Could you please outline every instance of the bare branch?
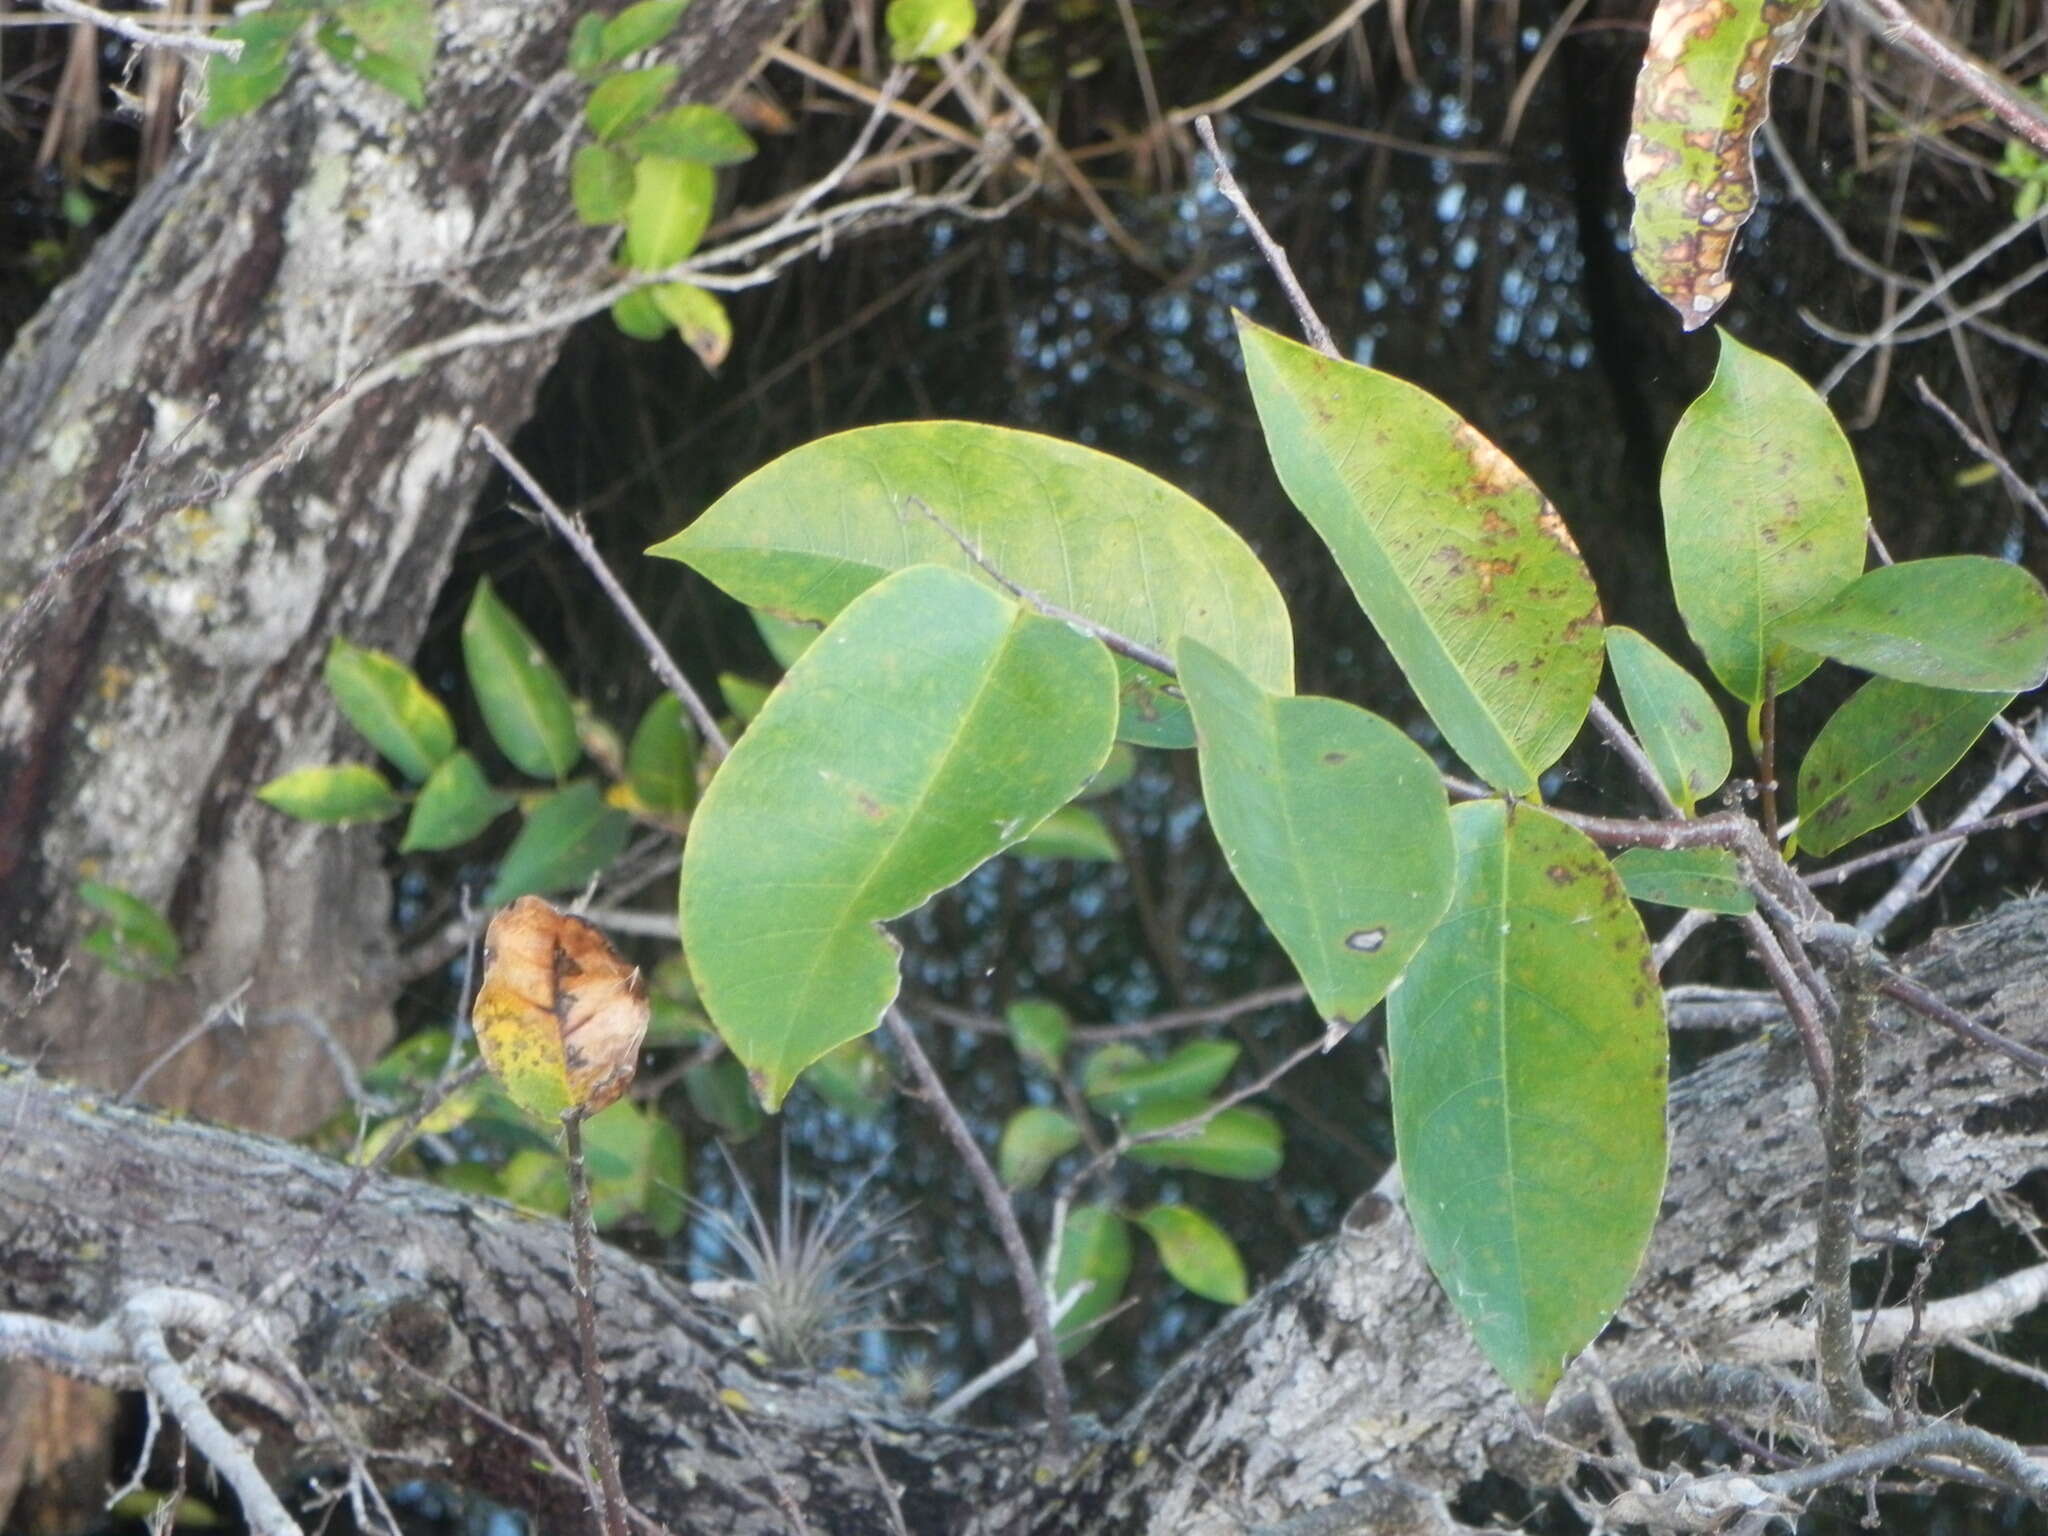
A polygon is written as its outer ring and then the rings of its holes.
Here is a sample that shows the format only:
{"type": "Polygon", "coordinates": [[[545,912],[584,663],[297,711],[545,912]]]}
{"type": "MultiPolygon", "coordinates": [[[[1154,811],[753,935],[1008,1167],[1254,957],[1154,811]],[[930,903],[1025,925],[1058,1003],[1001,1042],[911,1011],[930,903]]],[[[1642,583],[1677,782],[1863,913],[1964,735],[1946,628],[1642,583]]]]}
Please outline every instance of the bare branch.
{"type": "Polygon", "coordinates": [[[140,46],[184,54],[200,59],[219,57],[232,61],[240,58],[244,45],[240,40],[216,38],[200,33],[184,34],[162,31],[143,25],[129,16],[108,11],[80,0],[40,0],[46,9],[91,24],[140,46]]]}
{"type": "Polygon", "coordinates": [[[1274,240],[1231,173],[1207,114],[1194,118],[1195,130],[1211,158],[1216,187],[1233,205],[1283,289],[1309,342],[1319,351],[1332,358],[1340,356],[1329,331],[1319,317],[1296,276],[1284,249],[1274,240]]]}

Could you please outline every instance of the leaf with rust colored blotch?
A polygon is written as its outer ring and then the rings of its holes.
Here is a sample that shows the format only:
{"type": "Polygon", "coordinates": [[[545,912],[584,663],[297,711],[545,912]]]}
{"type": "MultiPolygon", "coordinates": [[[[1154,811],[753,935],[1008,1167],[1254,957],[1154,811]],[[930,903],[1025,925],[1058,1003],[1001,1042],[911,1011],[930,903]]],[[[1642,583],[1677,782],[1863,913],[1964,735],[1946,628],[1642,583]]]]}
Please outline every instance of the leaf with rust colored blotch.
{"type": "Polygon", "coordinates": [[[1736,236],[1758,202],[1752,140],[1768,115],[1771,72],[1794,56],[1822,0],[1661,0],[1652,18],[1623,164],[1624,178],[1636,201],[1632,228],[1635,264],[1646,281],[1677,311],[1684,329],[1693,330],[1709,321],[1732,292],[1729,270],[1736,236]]]}
{"type": "Polygon", "coordinates": [[[474,1027],[487,1068],[514,1101],[533,1115],[553,1121],[572,1107],[593,1115],[616,1101],[632,1082],[650,1014],[642,973],[621,958],[598,929],[534,896],[523,896],[493,918],[485,936],[485,970],[473,1010],[474,1027]]]}

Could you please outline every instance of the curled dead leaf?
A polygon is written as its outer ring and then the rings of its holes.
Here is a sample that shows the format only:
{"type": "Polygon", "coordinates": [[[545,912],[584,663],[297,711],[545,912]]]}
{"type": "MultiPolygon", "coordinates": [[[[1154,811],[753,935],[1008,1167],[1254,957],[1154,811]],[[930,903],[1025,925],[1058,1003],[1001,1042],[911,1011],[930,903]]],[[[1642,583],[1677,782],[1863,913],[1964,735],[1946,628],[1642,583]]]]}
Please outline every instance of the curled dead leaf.
{"type": "Polygon", "coordinates": [[[540,1117],[552,1120],[573,1107],[592,1115],[615,1102],[632,1082],[650,1013],[641,971],[625,962],[597,928],[529,894],[494,916],[485,935],[485,969],[471,1016],[487,1067],[517,1104],[540,1117]]]}

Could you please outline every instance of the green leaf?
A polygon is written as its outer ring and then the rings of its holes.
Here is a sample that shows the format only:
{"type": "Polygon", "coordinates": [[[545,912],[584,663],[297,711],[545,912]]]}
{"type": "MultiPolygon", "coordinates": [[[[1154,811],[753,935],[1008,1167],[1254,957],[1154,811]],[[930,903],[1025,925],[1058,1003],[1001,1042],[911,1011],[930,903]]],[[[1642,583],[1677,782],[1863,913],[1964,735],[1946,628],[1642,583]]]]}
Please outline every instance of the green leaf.
{"type": "Polygon", "coordinates": [[[721,673],[718,678],[721,695],[734,718],[743,725],[750,725],[758,716],[767,703],[773,691],[773,685],[758,682],[730,673],[721,673]]]}
{"type": "Polygon", "coordinates": [[[461,627],[462,649],[471,686],[492,738],[515,768],[535,778],[560,780],[578,762],[581,752],[570,696],[554,666],[534,638],[498,598],[488,578],[480,579],[461,627]]]}
{"type": "Polygon", "coordinates": [[[424,90],[435,60],[437,39],[434,24],[432,0],[343,0],[334,8],[333,17],[365,51],[365,59],[354,63],[359,72],[416,106],[424,105],[424,90]]]}
{"type": "Polygon", "coordinates": [[[607,805],[597,784],[583,779],[546,797],[528,813],[526,821],[505,856],[484,901],[488,907],[502,906],[525,894],[543,895],[580,889],[615,860],[624,849],[632,825],[628,815],[607,805]]]}
{"type": "Polygon", "coordinates": [[[786,671],[819,637],[820,625],[800,623],[754,608],[750,613],[757,630],[775,662],[786,671]]]}
{"type": "Polygon", "coordinates": [[[1157,1205],[1136,1218],[1151,1237],[1170,1276],[1192,1293],[1228,1306],[1241,1305],[1249,1295],[1244,1265],[1231,1239],[1207,1217],[1184,1205],[1157,1205]]]}
{"type": "Polygon", "coordinates": [[[642,125],[632,133],[627,143],[635,153],[667,156],[716,168],[746,162],[758,152],[755,142],[730,115],[713,106],[693,103],[677,106],[642,125]]]}
{"type": "Polygon", "coordinates": [[[1757,901],[1742,879],[1739,861],[1733,852],[1723,849],[1668,849],[1635,848],[1625,851],[1612,862],[1628,894],[1633,900],[1740,916],[1754,912],[1757,901]]]}
{"type": "Polygon", "coordinates": [[[1030,834],[1012,847],[1011,852],[1018,857],[1048,860],[1070,860],[1114,863],[1121,861],[1121,851],[1099,815],[1081,806],[1070,804],[1057,811],[1030,834]]]}
{"type": "Polygon", "coordinates": [[[1662,467],[1661,492],[1674,595],[1688,631],[1724,688],[1753,707],[1762,701],[1767,663],[1776,693],[1786,692],[1816,669],[1821,659],[1784,643],[1784,622],[1829,600],[1861,572],[1867,519],[1864,490],[1849,444],[1824,401],[1788,367],[1742,345],[1723,330],[1719,366],[1710,387],[1691,404],[1672,435],[1662,467]]]}
{"type": "Polygon", "coordinates": [[[622,333],[633,339],[647,341],[658,340],[668,333],[670,322],[647,288],[641,288],[624,295],[611,306],[611,314],[615,324],[622,333]]]}
{"type": "Polygon", "coordinates": [[[897,945],[876,925],[911,911],[1019,838],[1072,796],[1106,757],[1114,722],[1114,675],[1106,651],[1068,626],[1024,610],[991,588],[944,569],[917,566],[882,582],[850,606],[789,673],[713,779],[699,805],[684,853],[680,900],[683,943],[703,1001],[728,1045],[751,1070],[765,1106],[778,1107],[797,1073],[834,1046],[872,1031],[898,991],[897,945]]]}
{"type": "Polygon", "coordinates": [[[1556,510],[1513,462],[1441,401],[1405,381],[1320,354],[1239,317],[1239,338],[1266,441],[1282,485],[1331,550],[1358,600],[1451,747],[1482,777],[1502,791],[1533,796],[1540,773],[1564,751],[1583,723],[1601,668],[1601,608],[1591,578],[1556,510]]]}
{"type": "Polygon", "coordinates": [[[688,283],[670,283],[656,286],[647,290],[662,313],[675,327],[681,339],[697,356],[707,369],[715,372],[729,354],[733,334],[730,318],[722,301],[713,293],[688,283]]]}
{"type": "Polygon", "coordinates": [[[710,1062],[687,1068],[684,1075],[685,1092],[697,1114],[736,1141],[744,1141],[756,1133],[765,1122],[766,1117],[755,1097],[745,1069],[737,1059],[728,1054],[722,1054],[710,1062]]]}
{"type": "Polygon", "coordinates": [[[291,45],[310,13],[298,7],[280,7],[237,17],[212,35],[223,41],[239,41],[244,45],[239,58],[232,60],[217,56],[208,60],[205,76],[207,99],[199,118],[202,126],[212,127],[252,111],[277,93],[289,75],[291,45]]]}
{"type": "Polygon", "coordinates": [[[1434,762],[1401,731],[1371,713],[1334,699],[1273,695],[1198,641],[1184,640],[1178,652],[1180,675],[1197,723],[1204,802],[1232,872],[1293,962],[1323,1017],[1356,1023],[1386,994],[1449,904],[1455,862],[1446,799],[1434,762]]]}
{"type": "Polygon", "coordinates": [[[386,819],[404,809],[404,803],[380,772],[364,763],[307,767],[281,775],[255,790],[257,799],[299,820],[325,824],[345,824],[386,819]]]}
{"type": "Polygon", "coordinates": [[[614,72],[593,87],[585,106],[585,121],[601,144],[612,141],[647,119],[675,85],[680,72],[676,64],[663,64],[643,69],[614,72]]]}
{"type": "Polygon", "coordinates": [[[851,1040],[829,1051],[802,1073],[799,1081],[822,1097],[829,1106],[854,1119],[870,1119],[887,1103],[894,1092],[894,1082],[885,1059],[869,1039],[851,1040]]]}
{"type": "Polygon", "coordinates": [[[144,970],[163,976],[175,971],[182,960],[182,948],[174,929],[152,905],[124,889],[94,880],[83,880],[76,890],[80,902],[108,919],[107,938],[114,958],[140,961],[144,970]]]}
{"type": "Polygon", "coordinates": [[[1665,1174],[1667,1055],[1662,1000],[1643,927],[1606,858],[1584,835],[1531,806],[1483,800],[1452,811],[1461,862],[1454,905],[1388,1004],[1388,1045],[1396,1138],[1409,1212],[1424,1255],[1486,1356],[1532,1413],[1539,1409],[1570,1359],[1603,1328],[1627,1292],[1655,1220],[1665,1174]]]}
{"type": "Polygon", "coordinates": [[[1798,782],[1799,822],[1795,841],[1802,852],[1825,855],[1902,815],[1948,774],[2013,696],[1937,689],[1876,677],[1859,689],[1824,726],[1801,764],[1798,782]]]}
{"type": "Polygon", "coordinates": [[[400,853],[443,850],[462,845],[480,834],[489,824],[515,803],[513,796],[494,790],[473,756],[466,751],[458,751],[434,768],[417,796],[400,847],[400,853]]]}
{"type": "Polygon", "coordinates": [[[318,45],[334,59],[359,77],[392,93],[416,108],[424,106],[424,78],[414,73],[400,61],[370,49],[345,27],[331,21],[320,26],[315,35],[318,45]]]}
{"type": "Polygon", "coordinates": [[[714,174],[707,166],[662,156],[644,156],[635,163],[633,193],[627,211],[622,257],[627,266],[638,271],[662,271],[686,259],[695,250],[710,219],[714,193],[714,174]]]}
{"type": "MultiPolygon", "coordinates": [[[[964,540],[1007,578],[1041,598],[1162,652],[1189,633],[1222,652],[1264,687],[1292,689],[1292,628],[1276,585],[1241,539],[1199,503],[1142,470],[1090,449],[1031,434],[964,422],[915,422],[849,431],[797,448],[749,476],[683,531],[650,551],[689,564],[739,601],[797,621],[827,622],[859,593],[894,570],[923,562],[949,566],[996,586],[961,546],[964,540]]],[[[1194,739],[1184,706],[1155,673],[1120,661],[1124,691],[1120,735],[1145,745],[1189,746],[1194,739]]]]}
{"type": "Polygon", "coordinates": [[[1880,676],[1933,688],[2008,694],[2030,691],[2048,680],[2048,594],[2030,573],[2018,565],[1988,557],[1964,555],[1911,561],[1870,570],[1840,590],[1831,600],[1781,627],[1782,636],[1802,647],[1880,676]]]}
{"type": "Polygon", "coordinates": [[[595,62],[609,64],[660,43],[673,31],[691,0],[639,0],[603,23],[595,62]]]}
{"type": "Polygon", "coordinates": [[[1038,1000],[1022,1000],[1011,1004],[1006,1013],[1006,1020],[1013,1045],[1024,1060],[1037,1065],[1050,1074],[1058,1074],[1072,1027],[1065,1011],[1053,1002],[1038,1000]]]}
{"type": "Polygon", "coordinates": [[[424,780],[455,751],[455,731],[447,710],[406,665],[384,652],[357,647],[337,636],[333,641],[324,667],[324,681],[343,714],[373,746],[412,780],[424,780]]]}
{"type": "Polygon", "coordinates": [[[1732,749],[1726,727],[1710,695],[1692,675],[1636,630],[1614,625],[1606,631],[1607,652],[1631,726],[1667,791],[1689,814],[1697,802],[1721,788],[1732,768],[1732,749]]]}
{"type": "Polygon", "coordinates": [[[1084,801],[1102,798],[1120,788],[1134,776],[1137,765],[1135,750],[1127,743],[1119,741],[1113,748],[1103,767],[1091,780],[1078,799],[1084,801]]]}
{"type": "Polygon", "coordinates": [[[1638,83],[1622,172],[1636,203],[1632,228],[1635,264],[1647,283],[1674,308],[1688,332],[1710,320],[1731,292],[1729,268],[1737,233],[1757,205],[1752,139],[1767,117],[1771,71],[1793,57],[1824,0],[1661,0],[1651,20],[1648,47],[1638,83]]]}
{"type": "Polygon", "coordinates": [[[1187,1043],[1159,1061],[1148,1057],[1134,1045],[1117,1041],[1092,1053],[1083,1069],[1082,1090],[1091,1104],[1105,1112],[1124,1116],[1160,1100],[1202,1100],[1226,1078],[1241,1052],[1233,1042],[1205,1040],[1187,1043]]]}
{"type": "MultiPolygon", "coordinates": [[[[1278,1172],[1283,1160],[1282,1134],[1278,1123],[1264,1110],[1235,1105],[1218,1113],[1197,1130],[1177,1137],[1128,1148],[1124,1155],[1133,1161],[1152,1166],[1184,1169],[1227,1178],[1250,1181],[1263,1180],[1278,1172]]],[[[1208,1108],[1200,1099],[1154,1101],[1133,1112],[1124,1128],[1133,1136],[1184,1123],[1208,1108]]]]}
{"type": "Polygon", "coordinates": [[[976,19],[973,0],[890,0],[885,13],[885,23],[891,42],[892,58],[900,62],[938,57],[959,46],[973,34],[976,19]]]}
{"type": "Polygon", "coordinates": [[[1055,1333],[1063,1359],[1079,1350],[1093,1334],[1090,1325],[1116,1307],[1127,1283],[1133,1256],[1128,1228],[1115,1211],[1104,1205],[1079,1205],[1071,1208],[1063,1225],[1051,1286],[1053,1299],[1063,1298],[1072,1288],[1086,1282],[1090,1288],[1079,1297],[1057,1325],[1055,1333]]]}
{"type": "Polygon", "coordinates": [[[650,704],[635,729],[626,756],[626,778],[636,797],[654,815],[675,820],[687,814],[696,801],[698,740],[677,696],[665,692],[650,704]]]}
{"type": "Polygon", "coordinates": [[[622,222],[626,217],[634,185],[633,161],[619,149],[598,145],[583,145],[576,150],[571,167],[571,197],[579,222],[595,226],[622,222]]]}
{"type": "Polygon", "coordinates": [[[589,79],[606,63],[602,55],[604,29],[607,18],[595,13],[586,13],[578,17],[573,29],[566,54],[567,67],[580,77],[589,79]]]}
{"type": "Polygon", "coordinates": [[[686,1170],[684,1148],[675,1127],[632,1100],[623,1100],[587,1120],[583,1128],[586,1168],[590,1176],[593,1217],[600,1228],[610,1227],[638,1216],[659,1236],[670,1237],[680,1230],[685,1212],[683,1193],[686,1170]]]}
{"type": "Polygon", "coordinates": [[[998,1146],[998,1169],[1005,1187],[1016,1191],[1035,1185],[1057,1160],[1082,1143],[1080,1128],[1068,1114],[1049,1108],[1031,1105],[1015,1112],[1005,1125],[998,1146]]]}

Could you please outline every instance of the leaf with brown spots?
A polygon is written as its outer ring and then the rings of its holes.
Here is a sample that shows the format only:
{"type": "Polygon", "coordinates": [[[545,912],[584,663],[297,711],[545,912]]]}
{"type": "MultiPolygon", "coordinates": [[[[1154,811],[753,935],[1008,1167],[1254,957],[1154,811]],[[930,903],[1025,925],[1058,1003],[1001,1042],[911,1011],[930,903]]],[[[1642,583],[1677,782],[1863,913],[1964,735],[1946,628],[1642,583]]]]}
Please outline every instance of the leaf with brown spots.
{"type": "Polygon", "coordinates": [[[1903,814],[1945,776],[2014,696],[1931,688],[1881,677],[1866,683],[1824,726],[1801,764],[1798,782],[1800,820],[1795,841],[1802,851],[1824,855],[1903,814]]]}
{"type": "Polygon", "coordinates": [[[1635,264],[1644,278],[1677,312],[1684,330],[1694,330],[1711,319],[1731,293],[1730,264],[1737,233],[1757,205],[1753,139],[1767,116],[1771,72],[1794,55],[1823,0],[1661,0],[1653,15],[1623,164],[1624,178],[1636,201],[1632,226],[1635,264]]]}

